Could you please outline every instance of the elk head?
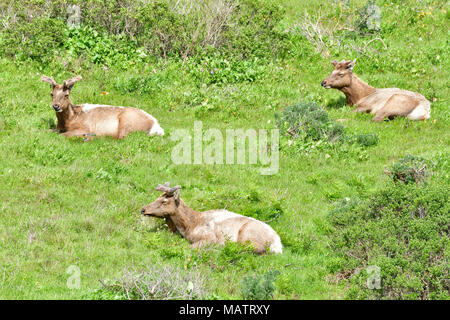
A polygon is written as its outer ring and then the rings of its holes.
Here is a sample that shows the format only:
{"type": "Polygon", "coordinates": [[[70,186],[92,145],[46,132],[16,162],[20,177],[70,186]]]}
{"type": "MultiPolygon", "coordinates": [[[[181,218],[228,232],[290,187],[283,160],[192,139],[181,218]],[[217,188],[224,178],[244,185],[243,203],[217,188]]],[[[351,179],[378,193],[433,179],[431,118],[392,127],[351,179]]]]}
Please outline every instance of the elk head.
{"type": "Polygon", "coordinates": [[[141,214],[161,218],[165,218],[176,214],[178,207],[180,203],[180,192],[181,186],[177,186],[170,188],[168,181],[163,185],[159,184],[155,190],[163,192],[163,194],[154,201],[146,206],[141,210],[141,214]]]}
{"type": "Polygon", "coordinates": [[[71,79],[64,81],[62,85],[56,83],[52,77],[42,76],[41,80],[44,82],[49,82],[52,86],[52,90],[51,94],[52,98],[52,105],[53,109],[57,112],[62,112],[66,109],[71,105],[70,98],[69,99],[70,92],[76,82],[82,79],[82,76],[77,76],[71,79]]]}
{"type": "Polygon", "coordinates": [[[335,69],[331,73],[329,77],[322,81],[321,85],[327,89],[332,88],[339,89],[350,86],[352,78],[352,70],[357,60],[352,61],[350,60],[338,62],[335,60],[331,62],[335,69]]]}

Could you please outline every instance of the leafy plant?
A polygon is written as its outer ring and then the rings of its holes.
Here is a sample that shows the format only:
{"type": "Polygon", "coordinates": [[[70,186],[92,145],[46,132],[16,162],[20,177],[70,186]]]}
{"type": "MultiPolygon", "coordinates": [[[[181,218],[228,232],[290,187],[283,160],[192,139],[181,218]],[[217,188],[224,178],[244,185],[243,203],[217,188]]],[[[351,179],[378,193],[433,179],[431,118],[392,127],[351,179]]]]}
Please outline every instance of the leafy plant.
{"type": "Polygon", "coordinates": [[[271,299],[276,288],[274,282],[275,284],[276,279],[280,273],[279,271],[269,271],[262,275],[254,274],[256,275],[249,275],[243,278],[241,285],[241,293],[243,298],[249,300],[266,300],[271,299]]]}
{"type": "Polygon", "coordinates": [[[406,157],[400,159],[395,163],[391,167],[384,172],[392,178],[394,182],[401,182],[406,184],[410,183],[414,183],[423,182],[428,175],[427,168],[427,164],[426,160],[420,157],[415,156],[411,155],[407,155],[406,157]]]}
{"type": "Polygon", "coordinates": [[[288,134],[294,139],[300,138],[306,140],[311,140],[316,141],[323,140],[332,142],[336,141],[344,135],[344,127],[340,124],[330,120],[327,112],[320,106],[313,102],[300,102],[300,103],[287,107],[280,113],[275,113],[275,118],[277,125],[282,131],[284,134],[288,134]]]}
{"type": "Polygon", "coordinates": [[[54,19],[43,17],[34,19],[32,22],[26,21],[17,21],[11,24],[7,30],[0,30],[2,40],[0,44],[0,54],[12,57],[19,61],[26,61],[33,60],[43,64],[50,63],[53,57],[58,54],[66,40],[66,35],[64,31],[66,27],[63,21],[59,19],[54,19]]]}
{"type": "Polygon", "coordinates": [[[138,49],[135,43],[126,37],[121,36],[109,35],[105,33],[101,33],[88,26],[84,26],[77,28],[73,27],[64,29],[66,35],[66,39],[64,46],[68,53],[74,57],[85,56],[93,63],[96,64],[126,68],[131,65],[141,62],[145,55],[141,49],[138,49]]]}
{"type": "Polygon", "coordinates": [[[211,85],[212,84],[234,84],[244,82],[253,82],[262,77],[267,68],[266,66],[266,62],[256,57],[247,59],[246,60],[223,54],[216,52],[208,55],[206,54],[202,55],[195,59],[191,59],[188,63],[189,72],[196,81],[199,87],[203,84],[211,85]]]}
{"type": "Polygon", "coordinates": [[[444,184],[429,185],[397,184],[377,192],[366,200],[341,202],[330,214],[328,218],[333,228],[330,232],[331,245],[340,261],[338,278],[349,278],[351,287],[348,293],[348,298],[369,299],[449,299],[449,269],[447,261],[450,257],[449,247],[450,243],[449,232],[450,218],[449,213],[448,185],[444,184]],[[371,266],[379,267],[380,288],[368,287],[367,283],[371,266]]]}

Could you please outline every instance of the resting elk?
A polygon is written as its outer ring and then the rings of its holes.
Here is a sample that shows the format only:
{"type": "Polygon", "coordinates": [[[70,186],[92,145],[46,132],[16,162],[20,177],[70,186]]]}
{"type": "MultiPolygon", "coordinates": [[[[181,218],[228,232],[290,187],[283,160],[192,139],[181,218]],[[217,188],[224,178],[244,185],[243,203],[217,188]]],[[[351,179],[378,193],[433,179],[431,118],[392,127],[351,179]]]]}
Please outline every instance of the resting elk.
{"type": "Polygon", "coordinates": [[[334,61],[332,63],[335,68],[329,77],[322,81],[321,85],[327,89],[332,88],[342,91],[346,97],[347,104],[351,106],[356,105],[356,111],[361,112],[369,112],[375,115],[372,120],[377,122],[381,122],[386,118],[391,119],[397,116],[401,116],[406,117],[410,120],[427,120],[430,116],[430,102],[422,95],[418,93],[396,88],[386,88],[380,89],[372,87],[358,78],[352,71],[356,61],[344,60],[340,62],[334,61]]]}
{"type": "Polygon", "coordinates": [[[282,246],[279,235],[269,226],[265,223],[255,219],[222,209],[199,212],[188,207],[180,197],[180,185],[170,188],[168,183],[163,185],[159,184],[156,189],[164,193],[153,202],[142,209],[140,214],[160,218],[164,218],[169,227],[173,232],[177,231],[192,244],[192,247],[199,248],[209,243],[213,243],[224,244],[227,240],[242,243],[250,242],[254,247],[255,253],[264,253],[268,251],[272,253],[282,253],[282,246]]]}
{"type": "Polygon", "coordinates": [[[164,131],[155,118],[146,112],[137,108],[129,107],[89,104],[75,105],[70,102],[70,93],[75,83],[83,78],[80,76],[64,81],[62,85],[55,82],[52,77],[42,76],[42,81],[52,84],[52,106],[56,114],[58,122],[57,129],[63,135],[69,137],[84,137],[89,140],[92,136],[111,136],[118,139],[125,137],[130,133],[136,131],[142,131],[146,132],[150,135],[164,135],[164,131]]]}

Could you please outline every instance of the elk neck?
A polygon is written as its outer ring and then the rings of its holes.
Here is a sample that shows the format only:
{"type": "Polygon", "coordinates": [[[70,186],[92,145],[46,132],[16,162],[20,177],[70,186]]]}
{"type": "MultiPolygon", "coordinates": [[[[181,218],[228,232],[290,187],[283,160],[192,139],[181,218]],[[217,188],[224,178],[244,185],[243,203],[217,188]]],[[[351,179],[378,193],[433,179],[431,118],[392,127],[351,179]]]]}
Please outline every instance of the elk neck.
{"type": "Polygon", "coordinates": [[[364,82],[360,79],[354,74],[352,74],[351,77],[350,85],[346,87],[343,87],[338,90],[342,91],[345,95],[347,100],[347,104],[351,106],[356,104],[361,99],[371,94],[377,90],[373,87],[364,82]]]}
{"type": "Polygon", "coordinates": [[[192,230],[199,222],[200,217],[200,213],[192,209],[185,204],[183,200],[180,199],[180,203],[177,211],[175,215],[170,215],[170,219],[178,231],[186,238],[186,232],[189,232],[190,228],[192,230]]]}
{"type": "Polygon", "coordinates": [[[57,128],[61,131],[66,131],[67,129],[66,127],[69,121],[73,119],[77,113],[76,110],[77,106],[73,105],[70,101],[69,104],[67,108],[66,108],[61,112],[56,112],[57,119],[58,121],[57,128]]]}

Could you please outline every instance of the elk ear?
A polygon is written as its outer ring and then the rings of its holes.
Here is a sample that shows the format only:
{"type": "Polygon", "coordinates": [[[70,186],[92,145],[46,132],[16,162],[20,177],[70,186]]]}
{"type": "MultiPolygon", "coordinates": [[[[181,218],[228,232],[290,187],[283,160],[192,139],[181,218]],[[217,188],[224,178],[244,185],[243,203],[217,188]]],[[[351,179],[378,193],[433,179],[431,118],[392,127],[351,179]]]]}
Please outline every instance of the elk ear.
{"type": "Polygon", "coordinates": [[[41,81],[44,82],[50,83],[54,88],[57,84],[52,77],[49,77],[44,75],[41,77],[41,81]]]}
{"type": "Polygon", "coordinates": [[[356,61],[356,59],[352,61],[350,60],[346,62],[346,69],[352,70],[355,65],[356,61]]]}
{"type": "Polygon", "coordinates": [[[338,63],[338,61],[334,60],[331,62],[331,63],[335,68],[338,63]]]}
{"type": "Polygon", "coordinates": [[[174,198],[176,206],[178,207],[180,203],[180,189],[177,189],[174,194],[174,198]]]}
{"type": "Polygon", "coordinates": [[[81,80],[83,78],[79,75],[71,79],[64,81],[63,86],[64,89],[67,90],[65,89],[71,90],[76,82],[81,80]]]}

